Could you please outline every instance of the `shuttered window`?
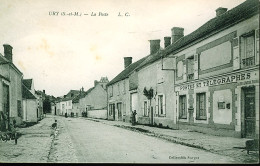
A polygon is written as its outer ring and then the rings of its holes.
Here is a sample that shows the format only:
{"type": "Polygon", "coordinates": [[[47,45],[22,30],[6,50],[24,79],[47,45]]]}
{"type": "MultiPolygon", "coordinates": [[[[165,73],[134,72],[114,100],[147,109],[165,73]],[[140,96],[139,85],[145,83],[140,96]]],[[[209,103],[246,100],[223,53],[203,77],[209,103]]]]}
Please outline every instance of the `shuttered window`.
{"type": "Polygon", "coordinates": [[[187,113],[186,104],[187,106],[186,101],[186,95],[183,95],[179,97],[179,118],[182,119],[186,119],[187,117],[187,113]]]}
{"type": "Polygon", "coordinates": [[[158,112],[159,116],[165,116],[166,112],[165,109],[165,99],[164,95],[158,95],[158,99],[157,97],[158,101],[158,112]]]}
{"type": "Polygon", "coordinates": [[[206,94],[204,93],[198,93],[196,96],[196,119],[201,120],[206,120],[207,116],[206,118],[206,94]]]}
{"type": "Polygon", "coordinates": [[[255,42],[254,33],[251,32],[251,33],[245,35],[241,37],[241,68],[247,67],[250,66],[255,65],[255,42]]]}

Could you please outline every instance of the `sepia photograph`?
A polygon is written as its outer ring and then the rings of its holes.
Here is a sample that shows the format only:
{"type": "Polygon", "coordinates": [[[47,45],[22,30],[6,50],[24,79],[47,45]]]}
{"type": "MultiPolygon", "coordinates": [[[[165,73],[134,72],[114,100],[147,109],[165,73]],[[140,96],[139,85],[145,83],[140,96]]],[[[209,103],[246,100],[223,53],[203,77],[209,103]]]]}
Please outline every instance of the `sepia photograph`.
{"type": "Polygon", "coordinates": [[[259,164],[259,14],[260,0],[254,0],[53,0],[0,0],[0,148],[0,164],[17,163],[66,163],[71,164],[75,163],[160,164],[259,164]]]}

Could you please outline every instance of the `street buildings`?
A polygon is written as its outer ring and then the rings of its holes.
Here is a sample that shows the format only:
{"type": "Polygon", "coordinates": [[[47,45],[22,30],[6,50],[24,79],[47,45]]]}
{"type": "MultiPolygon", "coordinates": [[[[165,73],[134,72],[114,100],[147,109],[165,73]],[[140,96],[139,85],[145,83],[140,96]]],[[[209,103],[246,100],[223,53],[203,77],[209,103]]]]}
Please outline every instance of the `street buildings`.
{"type": "Polygon", "coordinates": [[[216,9],[216,17],[212,19],[190,34],[182,38],[178,41],[165,49],[165,55],[176,59],[177,68],[176,73],[175,88],[176,96],[175,100],[177,112],[177,126],[181,129],[188,129],[218,135],[253,138],[259,138],[259,1],[249,0],[228,11],[225,7],[216,9]]]}
{"type": "Polygon", "coordinates": [[[135,101],[131,103],[133,103],[132,106],[134,110],[137,105],[136,100],[138,100],[137,98],[133,98],[137,96],[131,96],[130,95],[129,90],[129,85],[130,87],[129,80],[129,74],[133,72],[136,67],[146,59],[144,58],[143,58],[139,60],[134,63],[132,63],[132,57],[125,57],[124,60],[124,65],[125,69],[121,72],[113,79],[107,84],[108,106],[108,119],[112,120],[116,120],[130,122],[131,118],[131,112],[132,108],[130,108],[130,96],[135,101]]]}
{"type": "Polygon", "coordinates": [[[82,116],[82,112],[85,112],[88,118],[89,117],[96,118],[107,119],[107,95],[106,86],[109,81],[107,77],[101,77],[100,81],[95,80],[94,83],[94,87],[91,88],[85,92],[84,93],[82,89],[82,92],[74,102],[76,107],[76,103],[77,104],[81,114],[82,116]]]}
{"type": "Polygon", "coordinates": [[[130,121],[132,111],[136,110],[137,114],[136,119],[138,123],[180,129],[187,129],[216,135],[251,138],[259,138],[259,1],[255,0],[248,0],[232,9],[220,8],[216,9],[216,16],[196,30],[188,35],[184,36],[184,29],[180,27],[172,27],[172,37],[164,37],[165,48],[161,49],[160,44],[160,40],[150,40],[150,54],[142,59],[128,66],[107,84],[108,94],[108,119],[117,120],[130,121]]]}
{"type": "Polygon", "coordinates": [[[42,115],[39,114],[38,104],[39,102],[35,94],[35,91],[33,81],[32,79],[23,79],[22,88],[22,95],[23,101],[22,99],[23,109],[23,121],[28,122],[38,122],[38,118],[42,115]]]}
{"type": "Polygon", "coordinates": [[[56,102],[56,106],[58,111],[60,115],[65,115],[66,112],[68,116],[73,114],[74,116],[74,113],[72,109],[72,100],[79,95],[80,91],[78,90],[71,90],[65,95],[64,96],[64,97],[57,101],[56,102]]]}
{"type": "Polygon", "coordinates": [[[22,122],[22,114],[23,116],[22,109],[22,84],[23,74],[13,63],[13,61],[12,46],[8,45],[9,44],[4,44],[4,57],[1,53],[0,56],[0,105],[1,121],[5,121],[2,119],[6,119],[8,122],[12,122],[15,118],[17,124],[21,124],[22,122]]]}

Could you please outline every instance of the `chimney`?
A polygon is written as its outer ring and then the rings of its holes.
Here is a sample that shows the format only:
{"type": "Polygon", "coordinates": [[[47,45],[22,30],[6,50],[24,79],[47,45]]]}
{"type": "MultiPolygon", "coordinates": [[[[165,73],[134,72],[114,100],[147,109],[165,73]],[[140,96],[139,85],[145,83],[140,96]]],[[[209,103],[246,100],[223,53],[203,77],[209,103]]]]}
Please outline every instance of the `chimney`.
{"type": "Polygon", "coordinates": [[[216,9],[216,16],[219,16],[226,12],[228,9],[226,8],[218,7],[220,8],[216,9]]]}
{"type": "Polygon", "coordinates": [[[150,54],[153,54],[159,51],[160,47],[160,39],[156,39],[158,40],[149,40],[150,42],[150,54]]]}
{"type": "Polygon", "coordinates": [[[171,37],[164,37],[164,46],[165,48],[171,44],[171,37]]]}
{"type": "Polygon", "coordinates": [[[8,44],[5,44],[3,45],[4,49],[4,54],[5,58],[9,60],[11,62],[13,62],[12,57],[12,51],[13,47],[8,44]]]}
{"type": "Polygon", "coordinates": [[[96,79],[94,82],[94,88],[98,83],[98,81],[96,79]]]}
{"type": "Polygon", "coordinates": [[[173,44],[182,37],[184,36],[184,28],[178,27],[174,27],[171,29],[172,33],[172,44],[173,44]]]}
{"type": "Polygon", "coordinates": [[[126,68],[130,65],[132,64],[132,57],[124,57],[124,68],[126,68]]]}

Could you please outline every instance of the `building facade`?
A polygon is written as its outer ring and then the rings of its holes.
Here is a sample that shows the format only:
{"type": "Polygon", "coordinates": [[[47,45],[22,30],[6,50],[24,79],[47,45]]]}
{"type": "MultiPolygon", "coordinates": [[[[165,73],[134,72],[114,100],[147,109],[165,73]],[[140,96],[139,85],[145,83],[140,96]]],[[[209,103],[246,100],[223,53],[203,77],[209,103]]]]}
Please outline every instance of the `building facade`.
{"type": "Polygon", "coordinates": [[[249,0],[228,11],[225,7],[216,9],[216,17],[212,19],[190,34],[182,38],[177,42],[172,44],[169,48],[165,50],[165,54],[176,59],[176,69],[175,86],[176,98],[175,98],[177,113],[177,121],[176,126],[180,129],[188,129],[218,135],[232,136],[236,137],[259,138],[259,1],[255,0],[249,0]]]}
{"type": "Polygon", "coordinates": [[[80,111],[81,116],[84,111],[88,117],[95,118],[107,119],[107,95],[106,86],[109,81],[108,81],[107,77],[103,77],[99,80],[101,81],[94,81],[94,87],[91,88],[85,92],[83,92],[79,99],[79,105],[78,107],[80,111]]]}
{"type": "Polygon", "coordinates": [[[11,121],[16,120],[17,125],[22,123],[22,114],[23,116],[22,109],[22,83],[23,75],[21,71],[13,64],[13,61],[12,46],[8,45],[9,44],[4,44],[4,57],[1,53],[0,56],[0,106],[1,118],[3,122],[3,120],[4,115],[8,122],[13,122],[11,121]]]}
{"type": "Polygon", "coordinates": [[[130,85],[129,78],[130,74],[146,59],[144,58],[143,58],[133,63],[132,62],[132,57],[125,57],[124,59],[124,63],[125,69],[121,72],[113,79],[107,84],[108,105],[108,119],[113,120],[130,122],[131,120],[131,116],[132,112],[136,107],[137,109],[137,103],[135,102],[131,102],[131,97],[135,99],[136,102],[136,100],[136,95],[131,95],[129,89],[130,85]],[[133,107],[133,104],[135,104],[135,107],[133,107]]]}

